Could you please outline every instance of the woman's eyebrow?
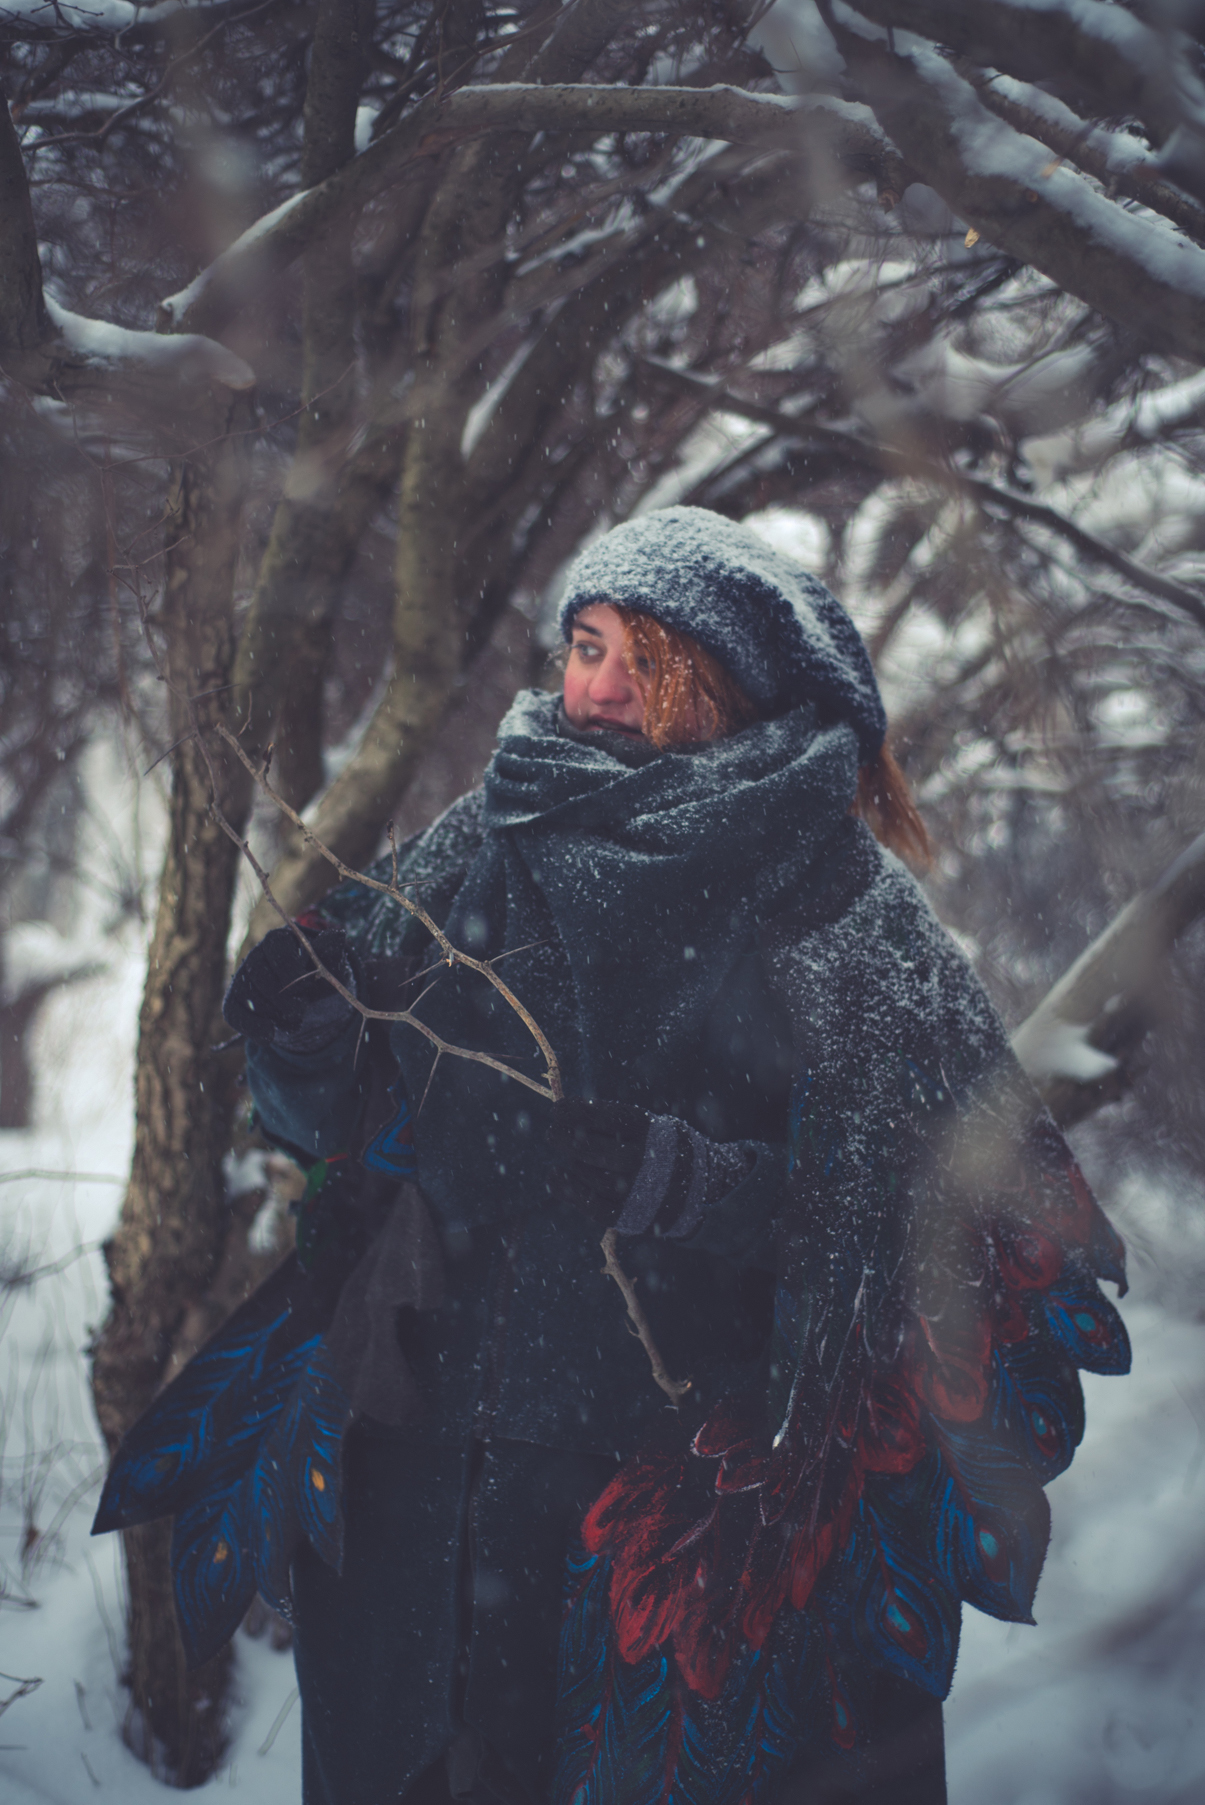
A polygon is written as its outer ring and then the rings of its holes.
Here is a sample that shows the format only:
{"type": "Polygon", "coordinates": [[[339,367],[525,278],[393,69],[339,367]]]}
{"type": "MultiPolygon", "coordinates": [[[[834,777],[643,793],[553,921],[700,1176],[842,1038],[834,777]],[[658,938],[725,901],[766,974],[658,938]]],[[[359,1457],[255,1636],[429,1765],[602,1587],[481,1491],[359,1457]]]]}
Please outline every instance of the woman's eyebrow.
{"type": "Polygon", "coordinates": [[[575,621],[573,630],[582,632],[598,639],[602,638],[601,631],[584,623],[575,621]]]}

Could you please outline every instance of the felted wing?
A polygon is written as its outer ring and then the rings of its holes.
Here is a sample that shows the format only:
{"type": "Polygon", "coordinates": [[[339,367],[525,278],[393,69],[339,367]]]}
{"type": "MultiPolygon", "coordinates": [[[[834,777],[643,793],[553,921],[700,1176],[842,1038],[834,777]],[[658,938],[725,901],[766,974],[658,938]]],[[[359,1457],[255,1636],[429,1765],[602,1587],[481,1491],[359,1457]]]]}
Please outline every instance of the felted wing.
{"type": "Polygon", "coordinates": [[[208,1494],[177,1516],[173,1530],[171,1558],[177,1620],[189,1669],[194,1669],[213,1657],[233,1635],[251,1603],[258,1587],[243,1512],[244,1500],[240,1487],[232,1494],[208,1494]]]}
{"type": "Polygon", "coordinates": [[[801,1704],[817,1693],[826,1675],[816,1619],[795,1613],[778,1624],[771,1647],[755,1651],[746,1646],[728,1667],[720,1693],[709,1702],[692,1695],[672,1659],[655,1650],[634,1663],[623,1660],[605,1633],[611,1559],[578,1549],[571,1554],[567,1574],[565,1632],[562,1638],[558,1712],[558,1764],[551,1795],[554,1802],[580,1805],[759,1805],[800,1750],[801,1704]]]}
{"type": "Polygon", "coordinates": [[[186,1511],[206,1494],[218,1495],[229,1489],[254,1459],[260,1441],[283,1407],[330,1318],[331,1306],[306,1279],[291,1254],[232,1316],[166,1388],[122,1440],[106,1481],[91,1533],[99,1534],[186,1511]]]}
{"type": "MultiPolygon", "coordinates": [[[[1015,1122],[1015,1079],[1001,1091],[964,1099],[907,1061],[909,1132],[890,1124],[882,1171],[928,1187],[913,1246],[897,1264],[895,1296],[862,1265],[831,1273],[826,1296],[807,1295],[816,1272],[790,1263],[776,1314],[775,1359],[794,1363],[782,1425],[772,1437],[756,1398],[726,1398],[690,1437],[666,1431],[623,1467],[587,1516],[566,1619],[561,1805],[603,1798],[610,1773],[658,1774],[661,1790],[631,1796],[754,1805],[821,1724],[837,1750],[862,1742],[873,1675],[888,1671],[941,1698],[951,1684],[963,1601],[1010,1621],[1028,1622],[1050,1530],[1043,1485],[1066,1467],[1084,1431],[1079,1369],[1123,1373],[1130,1357],[1122,1319],[1099,1291],[1098,1276],[1122,1273],[1120,1248],[1062,1142],[1043,1119],[999,1145],[999,1120],[1015,1122]],[[823,1652],[810,1679],[787,1678],[781,1648],[789,1630],[823,1652]],[[739,1751],[747,1790],[729,1792],[724,1750],[739,1751]],[[985,1137],[991,1139],[991,1189],[977,1183],[985,1137]],[[929,1162],[922,1167],[916,1153],[928,1110],[929,1162]]],[[[822,1133],[814,1143],[827,1163],[836,1158],[822,1133]]]]}

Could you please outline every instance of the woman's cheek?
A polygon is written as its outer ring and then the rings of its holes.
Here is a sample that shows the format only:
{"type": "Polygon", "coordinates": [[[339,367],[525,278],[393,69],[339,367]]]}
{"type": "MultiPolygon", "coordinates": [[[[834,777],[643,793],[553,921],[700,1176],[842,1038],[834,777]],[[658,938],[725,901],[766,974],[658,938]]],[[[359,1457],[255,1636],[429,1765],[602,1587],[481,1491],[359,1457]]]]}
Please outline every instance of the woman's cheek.
{"type": "Polygon", "coordinates": [[[572,662],[566,666],[562,700],[566,715],[573,726],[580,726],[584,720],[585,688],[585,679],[572,662]]]}

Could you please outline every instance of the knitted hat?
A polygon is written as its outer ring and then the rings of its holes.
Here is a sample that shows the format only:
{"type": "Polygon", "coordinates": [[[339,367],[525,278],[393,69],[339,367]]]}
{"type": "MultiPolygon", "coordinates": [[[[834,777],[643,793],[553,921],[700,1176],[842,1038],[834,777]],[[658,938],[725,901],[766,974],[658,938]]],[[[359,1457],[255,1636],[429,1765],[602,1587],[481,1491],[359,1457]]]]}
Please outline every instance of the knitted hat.
{"type": "Polygon", "coordinates": [[[861,763],[871,763],[881,749],[886,731],[885,713],[868,653],[850,617],[829,590],[807,571],[775,551],[748,529],[704,508],[672,507],[652,512],[617,526],[584,550],[571,567],[559,617],[562,636],[570,641],[574,616],[591,603],[612,602],[649,614],[663,625],[689,635],[720,661],[758,708],[770,716],[809,700],[817,705],[823,718],[846,720],[858,734],[861,763]]]}

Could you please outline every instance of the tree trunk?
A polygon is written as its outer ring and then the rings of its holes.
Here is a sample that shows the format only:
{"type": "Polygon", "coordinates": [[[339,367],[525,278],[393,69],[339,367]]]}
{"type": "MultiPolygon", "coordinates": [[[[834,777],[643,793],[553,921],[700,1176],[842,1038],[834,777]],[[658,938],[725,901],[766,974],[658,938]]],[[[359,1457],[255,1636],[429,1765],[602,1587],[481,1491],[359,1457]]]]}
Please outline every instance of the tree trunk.
{"type": "MultiPolygon", "coordinates": [[[[222,1250],[228,1219],[220,1164],[228,1142],[231,1088],[211,1050],[218,1033],[237,852],[211,810],[215,778],[219,804],[236,823],[243,820],[248,786],[208,730],[225,715],[232,658],[232,605],[245,472],[246,401],[230,400],[221,418],[197,436],[206,446],[175,473],[166,526],[168,553],[161,615],[173,737],[171,821],[141,1012],[136,1077],[136,1129],[132,1171],[117,1231],[105,1248],[113,1301],[93,1354],[93,1393],[100,1425],[111,1450],[148,1405],[158,1389],[187,1309],[207,1288],[222,1250]]],[[[228,1656],[189,1677],[170,1599],[167,1528],[133,1530],[125,1539],[129,1590],[129,1740],[177,1786],[199,1785],[212,1770],[221,1747],[221,1701],[228,1656]]]]}
{"type": "MultiPolygon", "coordinates": [[[[226,721],[261,749],[271,735],[290,667],[299,658],[312,677],[350,550],[348,535],[330,529],[354,410],[354,306],[349,221],[336,221],[306,259],[304,401],[297,457],[261,571],[239,668],[234,667],[233,598],[246,465],[240,403],[196,439],[205,447],[177,471],[167,526],[168,560],[162,612],[174,749],[171,824],[140,1022],[134,1162],[119,1229],[106,1249],[113,1305],[94,1352],[93,1387],[98,1417],[111,1450],[152,1400],[163,1381],[234,1303],[234,1276],[244,1275],[247,1223],[226,1204],[220,1163],[231,1141],[232,1071],[215,1056],[238,849],[217,819],[212,801],[241,832],[251,797],[246,774],[209,729],[226,721]],[[299,566],[304,573],[301,608],[289,604],[299,566]]],[[[190,1676],[175,1621],[168,1525],[153,1524],[124,1535],[129,1591],[129,1743],[177,1787],[201,1785],[221,1760],[230,1649],[190,1676]]],[[[307,94],[304,181],[315,183],[352,154],[355,110],[371,21],[371,0],[325,0],[318,13],[307,94]]],[[[293,781],[310,782],[317,743],[292,721],[286,770],[293,781]]]]}

